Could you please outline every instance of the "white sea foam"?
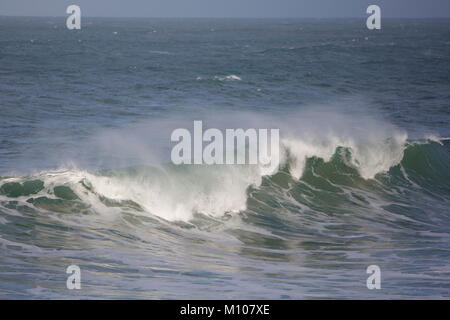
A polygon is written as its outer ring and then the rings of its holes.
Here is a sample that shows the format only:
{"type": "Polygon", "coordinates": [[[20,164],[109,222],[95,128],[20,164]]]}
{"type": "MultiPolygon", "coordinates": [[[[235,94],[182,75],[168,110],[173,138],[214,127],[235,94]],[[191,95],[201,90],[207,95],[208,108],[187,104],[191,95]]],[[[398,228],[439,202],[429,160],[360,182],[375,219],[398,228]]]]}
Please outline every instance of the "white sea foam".
{"type": "Polygon", "coordinates": [[[241,81],[242,79],[242,78],[236,75],[232,74],[231,75],[223,76],[215,76],[214,78],[215,80],[224,81],[241,81]]]}

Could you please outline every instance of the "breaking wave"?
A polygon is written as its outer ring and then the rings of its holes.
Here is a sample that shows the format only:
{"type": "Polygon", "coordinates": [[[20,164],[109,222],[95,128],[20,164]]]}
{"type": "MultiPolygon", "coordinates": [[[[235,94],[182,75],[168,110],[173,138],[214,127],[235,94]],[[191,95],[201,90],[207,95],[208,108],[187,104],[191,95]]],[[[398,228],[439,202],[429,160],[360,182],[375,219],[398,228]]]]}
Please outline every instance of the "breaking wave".
{"type": "MultiPolygon", "coordinates": [[[[138,214],[151,215],[170,221],[189,221],[196,214],[217,217],[250,209],[251,190],[257,190],[265,196],[282,195],[283,199],[287,196],[298,205],[309,192],[298,194],[298,188],[307,185],[310,189],[323,194],[330,192],[336,196],[343,195],[344,190],[349,190],[370,202],[372,198],[380,196],[378,183],[386,194],[398,187],[425,188],[431,192],[442,191],[449,192],[448,180],[450,153],[448,140],[437,140],[407,141],[406,135],[401,134],[387,138],[367,140],[363,143],[360,137],[352,139],[344,136],[320,140],[314,138],[299,140],[288,138],[282,141],[284,158],[279,170],[265,176],[257,165],[184,165],[142,166],[93,172],[75,169],[44,172],[31,176],[0,178],[0,200],[4,206],[13,200],[41,210],[62,213],[106,214],[113,209],[131,211],[138,214]],[[373,192],[367,197],[367,191],[373,192]]],[[[315,207],[315,203],[307,202],[308,206],[315,207]]]]}

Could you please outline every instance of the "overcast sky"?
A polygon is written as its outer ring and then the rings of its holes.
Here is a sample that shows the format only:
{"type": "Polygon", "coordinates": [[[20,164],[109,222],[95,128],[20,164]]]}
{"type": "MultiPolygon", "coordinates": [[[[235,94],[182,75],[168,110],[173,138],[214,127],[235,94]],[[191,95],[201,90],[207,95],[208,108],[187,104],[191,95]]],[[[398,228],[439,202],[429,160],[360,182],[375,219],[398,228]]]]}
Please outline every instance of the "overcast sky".
{"type": "Polygon", "coordinates": [[[322,18],[329,17],[359,17],[366,16],[366,8],[371,4],[376,4],[380,6],[384,17],[450,17],[450,0],[303,0],[68,0],[0,0],[0,15],[51,16],[65,16],[65,10],[70,3],[80,5],[83,16],[124,17],[318,17],[322,18]]]}

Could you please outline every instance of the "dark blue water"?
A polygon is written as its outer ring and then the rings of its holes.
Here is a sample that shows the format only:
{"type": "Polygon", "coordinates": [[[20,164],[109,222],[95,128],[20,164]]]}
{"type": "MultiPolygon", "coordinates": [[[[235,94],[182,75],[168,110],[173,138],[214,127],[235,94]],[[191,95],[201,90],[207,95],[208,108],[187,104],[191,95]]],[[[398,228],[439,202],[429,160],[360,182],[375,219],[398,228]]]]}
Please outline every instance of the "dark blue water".
{"type": "Polygon", "coordinates": [[[363,20],[125,19],[82,19],[82,30],[67,31],[64,18],[0,18],[0,260],[0,297],[9,298],[356,298],[448,298],[450,294],[450,179],[450,20],[384,20],[382,31],[368,31],[363,20]],[[249,166],[176,167],[170,166],[170,133],[177,127],[192,128],[192,120],[202,120],[210,127],[279,128],[286,156],[279,171],[264,175],[249,166]],[[82,290],[66,289],[66,268],[73,263],[82,269],[82,290]],[[378,264],[382,273],[382,290],[366,289],[366,267],[378,264]]]}

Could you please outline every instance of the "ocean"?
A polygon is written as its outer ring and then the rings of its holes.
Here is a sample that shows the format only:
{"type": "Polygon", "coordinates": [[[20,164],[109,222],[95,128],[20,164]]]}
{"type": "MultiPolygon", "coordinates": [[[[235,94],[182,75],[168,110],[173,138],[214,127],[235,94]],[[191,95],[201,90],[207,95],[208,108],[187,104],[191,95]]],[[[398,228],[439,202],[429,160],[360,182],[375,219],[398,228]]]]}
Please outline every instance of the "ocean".
{"type": "Polygon", "coordinates": [[[64,18],[0,17],[0,298],[19,299],[450,299],[450,19],[383,19],[382,30],[367,30],[364,19],[155,19],[83,18],[81,30],[67,30],[64,18]],[[177,128],[192,128],[194,120],[201,120],[209,128],[279,128],[284,159],[278,170],[268,173],[253,165],[174,165],[170,162],[171,132],[177,128]],[[66,269],[73,264],[81,268],[81,290],[68,290],[66,269]],[[382,288],[369,290],[367,267],[379,266],[382,288]]]}

